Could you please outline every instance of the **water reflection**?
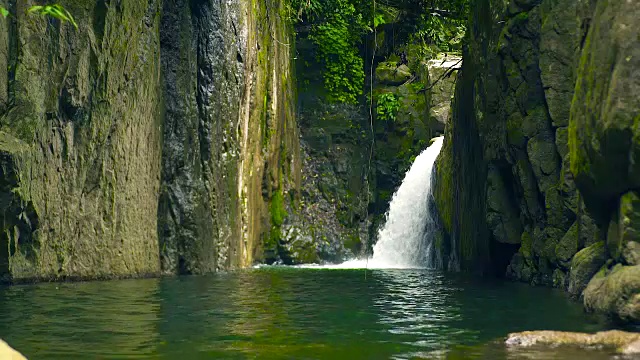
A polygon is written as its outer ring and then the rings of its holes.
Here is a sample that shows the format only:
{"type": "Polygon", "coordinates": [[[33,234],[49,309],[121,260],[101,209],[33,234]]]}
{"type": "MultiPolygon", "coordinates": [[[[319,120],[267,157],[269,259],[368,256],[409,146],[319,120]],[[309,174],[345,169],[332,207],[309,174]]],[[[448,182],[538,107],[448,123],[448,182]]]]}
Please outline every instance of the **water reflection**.
{"type": "Polygon", "coordinates": [[[158,338],[156,327],[159,305],[157,294],[159,279],[150,280],[120,281],[81,283],[43,284],[28,286],[17,286],[0,289],[0,335],[31,359],[40,358],[67,358],[108,357],[118,355],[140,356],[154,353],[158,338]]]}
{"type": "Polygon", "coordinates": [[[533,329],[588,331],[601,330],[602,326],[584,315],[577,304],[568,302],[560,292],[514,284],[482,281],[478,279],[423,270],[374,270],[367,273],[363,270],[346,270],[265,268],[211,276],[66,284],[48,284],[0,288],[0,336],[32,359],[142,358],[155,359],[411,359],[464,359],[478,358],[495,359],[526,358],[534,352],[507,353],[502,346],[484,346],[488,342],[509,332],[533,329]]]}
{"type": "Polygon", "coordinates": [[[385,270],[376,272],[376,277],[385,290],[377,294],[375,302],[380,318],[378,322],[388,327],[387,331],[400,341],[407,346],[402,352],[394,354],[391,358],[398,359],[421,358],[434,358],[446,353],[440,350],[455,341],[455,336],[458,330],[448,325],[453,321],[460,318],[460,305],[452,295],[461,290],[447,283],[442,275],[434,272],[424,271],[385,270]]]}

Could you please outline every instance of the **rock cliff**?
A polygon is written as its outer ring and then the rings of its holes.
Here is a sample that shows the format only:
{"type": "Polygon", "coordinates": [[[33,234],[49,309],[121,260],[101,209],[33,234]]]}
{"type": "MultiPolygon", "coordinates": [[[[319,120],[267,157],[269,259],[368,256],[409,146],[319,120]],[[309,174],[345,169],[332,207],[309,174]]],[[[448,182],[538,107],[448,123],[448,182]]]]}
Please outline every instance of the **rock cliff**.
{"type": "Polygon", "coordinates": [[[262,239],[268,237],[273,221],[270,211],[274,199],[293,198],[300,183],[298,133],[292,104],[294,100],[290,25],[271,15],[285,10],[281,0],[253,2],[183,1],[179,0],[81,1],[61,1],[76,19],[79,29],[49,18],[26,14],[29,1],[5,2],[12,16],[0,22],[0,67],[7,70],[0,72],[0,142],[2,231],[0,235],[0,277],[4,282],[43,279],[128,277],[172,273],[198,273],[249,265],[262,257],[262,239]]]}
{"type": "Polygon", "coordinates": [[[639,14],[636,2],[584,1],[506,1],[481,0],[473,3],[463,67],[458,79],[451,121],[447,123],[445,144],[437,165],[436,200],[443,230],[440,237],[438,254],[443,267],[503,275],[517,280],[568,289],[574,295],[581,296],[591,278],[598,272],[583,295],[587,309],[600,310],[625,321],[639,321],[640,278],[637,274],[637,256],[635,194],[639,179],[634,160],[638,145],[635,124],[640,108],[636,91],[640,83],[633,71],[640,56],[637,38],[640,28],[631,19],[639,14]]]}

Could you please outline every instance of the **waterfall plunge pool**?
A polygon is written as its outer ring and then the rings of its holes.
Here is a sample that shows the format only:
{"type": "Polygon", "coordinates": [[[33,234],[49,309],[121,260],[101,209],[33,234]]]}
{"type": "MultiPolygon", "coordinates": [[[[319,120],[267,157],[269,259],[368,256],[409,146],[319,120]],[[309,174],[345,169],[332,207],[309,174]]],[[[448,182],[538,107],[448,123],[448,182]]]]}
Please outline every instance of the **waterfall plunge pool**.
{"type": "Polygon", "coordinates": [[[275,266],[204,276],[93,282],[40,284],[0,288],[0,337],[31,359],[404,359],[607,359],[609,354],[596,352],[538,353],[536,349],[509,353],[498,340],[514,331],[535,330],[599,331],[606,327],[600,319],[584,314],[580,304],[570,301],[562,291],[427,270],[367,270],[358,270],[336,269],[307,269],[275,266]]]}

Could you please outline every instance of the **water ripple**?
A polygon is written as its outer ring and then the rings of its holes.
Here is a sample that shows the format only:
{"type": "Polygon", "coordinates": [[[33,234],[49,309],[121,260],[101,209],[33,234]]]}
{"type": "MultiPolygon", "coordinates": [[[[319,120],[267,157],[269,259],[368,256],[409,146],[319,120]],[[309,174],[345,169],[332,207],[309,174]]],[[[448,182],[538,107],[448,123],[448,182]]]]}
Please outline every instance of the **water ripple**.
{"type": "Polygon", "coordinates": [[[212,276],[64,284],[45,284],[0,288],[0,336],[33,359],[85,359],[89,358],[144,359],[376,359],[445,358],[454,354],[458,358],[506,358],[505,353],[487,355],[478,347],[513,330],[542,329],[589,331],[602,329],[601,325],[585,316],[578,305],[567,301],[563,294],[556,291],[512,284],[486,282],[477,279],[424,270],[338,270],[269,267],[212,276]]]}

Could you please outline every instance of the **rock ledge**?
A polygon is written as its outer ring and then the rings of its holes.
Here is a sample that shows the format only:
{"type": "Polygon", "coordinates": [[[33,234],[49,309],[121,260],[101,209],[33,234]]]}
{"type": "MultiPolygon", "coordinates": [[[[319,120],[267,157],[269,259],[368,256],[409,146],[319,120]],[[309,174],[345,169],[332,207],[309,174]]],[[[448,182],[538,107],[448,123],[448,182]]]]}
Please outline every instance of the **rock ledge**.
{"type": "Polygon", "coordinates": [[[616,330],[611,330],[592,334],[555,331],[528,331],[509,334],[505,342],[508,347],[528,347],[536,345],[563,346],[574,346],[586,348],[609,348],[614,350],[618,353],[627,355],[636,354],[640,354],[640,333],[635,333],[616,330]]]}

